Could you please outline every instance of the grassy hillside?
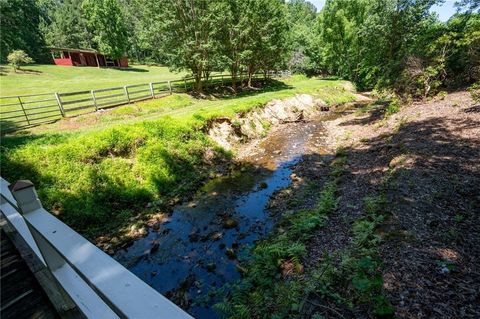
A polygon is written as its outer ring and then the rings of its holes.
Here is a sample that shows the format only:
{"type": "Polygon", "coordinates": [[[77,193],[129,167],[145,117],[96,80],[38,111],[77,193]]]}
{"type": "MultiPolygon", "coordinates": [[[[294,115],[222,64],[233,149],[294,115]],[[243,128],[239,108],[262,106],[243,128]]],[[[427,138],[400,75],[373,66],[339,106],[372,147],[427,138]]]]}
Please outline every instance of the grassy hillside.
{"type": "Polygon", "coordinates": [[[302,92],[316,95],[330,103],[346,102],[355,98],[346,87],[350,86],[348,82],[295,77],[282,83],[278,82],[259,90],[216,100],[197,100],[185,95],[175,95],[166,98],[120,107],[101,114],[88,115],[80,118],[80,125],[72,128],[69,118],[59,123],[34,130],[29,134],[21,133],[3,138],[1,162],[3,176],[11,181],[18,179],[30,179],[37,185],[41,199],[47,208],[56,213],[66,222],[86,235],[94,236],[127,226],[131,217],[167,206],[172,199],[191,192],[215,169],[215,164],[220,160],[228,160],[229,156],[213,144],[200,128],[204,127],[209,119],[220,116],[229,116],[258,107],[275,98],[283,98],[302,92]],[[150,201],[156,203],[152,209],[145,209],[150,201]]]}
{"type": "Polygon", "coordinates": [[[15,74],[10,66],[1,66],[1,73],[0,80],[2,96],[42,93],[63,92],[67,92],[105,88],[129,84],[137,84],[181,78],[185,73],[172,73],[165,67],[135,65],[126,69],[97,68],[93,67],[70,67],[51,65],[26,65],[19,71],[15,74]]]}
{"type": "Polygon", "coordinates": [[[308,93],[316,95],[327,103],[334,103],[343,102],[345,89],[340,85],[347,82],[332,80],[322,80],[300,76],[295,76],[291,78],[276,82],[269,86],[257,91],[241,92],[234,96],[226,96],[222,98],[210,99],[196,99],[187,94],[176,94],[155,100],[151,100],[140,103],[126,105],[103,111],[99,117],[99,113],[92,113],[72,118],[68,118],[53,124],[37,127],[30,130],[35,134],[51,132],[70,131],[82,131],[101,130],[116,124],[124,124],[147,120],[152,120],[167,116],[177,119],[183,120],[192,116],[199,117],[231,116],[237,113],[246,111],[255,106],[261,105],[273,99],[280,99],[292,96],[298,93],[308,93]]]}

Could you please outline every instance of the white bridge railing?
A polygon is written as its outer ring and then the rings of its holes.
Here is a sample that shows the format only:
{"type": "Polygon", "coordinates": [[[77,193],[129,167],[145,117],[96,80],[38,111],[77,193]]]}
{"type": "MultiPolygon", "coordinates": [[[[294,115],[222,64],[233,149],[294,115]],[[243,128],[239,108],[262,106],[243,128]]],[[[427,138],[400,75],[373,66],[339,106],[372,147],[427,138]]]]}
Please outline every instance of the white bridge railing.
{"type": "Polygon", "coordinates": [[[29,181],[18,181],[11,185],[0,176],[0,211],[6,222],[4,229],[12,240],[52,302],[52,303],[62,318],[93,318],[98,319],[119,318],[146,319],[155,318],[176,319],[192,317],[141,280],[113,259],[44,209],[38,197],[33,184],[29,181]]]}

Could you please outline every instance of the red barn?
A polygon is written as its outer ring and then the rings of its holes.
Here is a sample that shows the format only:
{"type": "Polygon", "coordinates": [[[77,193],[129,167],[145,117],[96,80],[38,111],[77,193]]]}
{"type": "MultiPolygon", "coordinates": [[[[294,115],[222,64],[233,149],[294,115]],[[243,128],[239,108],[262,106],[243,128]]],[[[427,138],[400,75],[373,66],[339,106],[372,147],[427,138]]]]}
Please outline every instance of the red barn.
{"type": "Polygon", "coordinates": [[[59,48],[50,48],[53,60],[56,65],[71,66],[81,66],[104,67],[128,67],[128,58],[124,57],[117,59],[112,59],[104,55],[97,51],[93,50],[81,49],[59,48]]]}

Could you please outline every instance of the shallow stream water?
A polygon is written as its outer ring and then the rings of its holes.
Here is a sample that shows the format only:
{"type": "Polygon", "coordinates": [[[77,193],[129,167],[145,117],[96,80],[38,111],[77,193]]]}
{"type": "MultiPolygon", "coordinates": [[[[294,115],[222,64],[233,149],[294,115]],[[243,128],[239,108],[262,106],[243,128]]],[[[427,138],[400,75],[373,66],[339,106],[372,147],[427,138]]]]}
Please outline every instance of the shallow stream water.
{"type": "Polygon", "coordinates": [[[243,159],[251,168],[236,172],[233,176],[217,178],[206,184],[194,197],[192,201],[176,206],[167,222],[149,230],[148,235],[136,241],[129,247],[118,252],[114,257],[144,281],[179,305],[196,318],[219,318],[211,307],[220,300],[211,293],[225,284],[241,279],[237,268],[239,256],[248,257],[248,248],[258,240],[264,238],[273,227],[275,218],[268,213],[268,203],[273,193],[291,184],[292,166],[300,161],[303,155],[314,151],[318,154],[322,150],[324,131],[322,124],[322,116],[308,122],[284,124],[255,146],[243,159]]]}

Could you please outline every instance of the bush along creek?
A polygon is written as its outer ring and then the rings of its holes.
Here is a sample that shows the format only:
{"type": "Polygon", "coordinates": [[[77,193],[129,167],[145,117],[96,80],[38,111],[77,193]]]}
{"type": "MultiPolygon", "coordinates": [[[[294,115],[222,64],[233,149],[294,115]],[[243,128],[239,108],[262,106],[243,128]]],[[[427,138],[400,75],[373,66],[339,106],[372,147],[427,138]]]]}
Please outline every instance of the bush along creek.
{"type": "Polygon", "coordinates": [[[321,148],[325,132],[322,122],[329,116],[326,104],[308,95],[298,95],[291,98],[273,101],[261,107],[233,118],[220,118],[210,121],[205,129],[210,138],[227,150],[234,151],[240,164],[231,172],[210,180],[190,200],[174,207],[173,212],[148,229],[146,236],[116,253],[115,258],[125,265],[138,276],[197,318],[219,318],[228,306],[223,302],[224,292],[240,281],[244,283],[250,272],[250,262],[259,263],[253,270],[257,278],[263,277],[264,283],[277,274],[277,268],[282,267],[294,275],[301,267],[300,257],[306,251],[302,242],[307,241],[311,230],[320,226],[329,212],[335,209],[336,197],[334,180],[324,187],[317,209],[302,211],[287,217],[270,213],[270,199],[280,190],[287,189],[295,178],[293,168],[303,160],[303,156],[321,148]],[[280,226],[284,231],[271,246],[263,244],[264,238],[274,238],[271,233],[278,235],[280,226]]]}

